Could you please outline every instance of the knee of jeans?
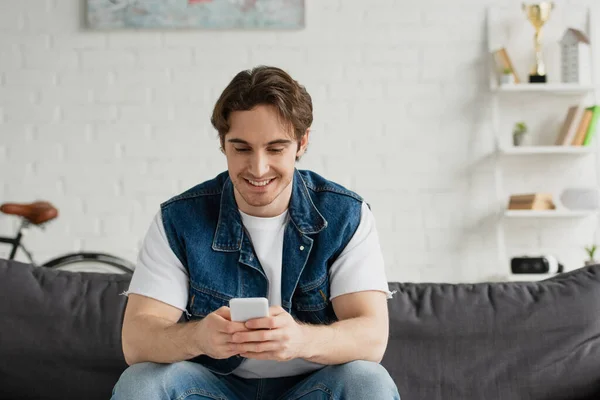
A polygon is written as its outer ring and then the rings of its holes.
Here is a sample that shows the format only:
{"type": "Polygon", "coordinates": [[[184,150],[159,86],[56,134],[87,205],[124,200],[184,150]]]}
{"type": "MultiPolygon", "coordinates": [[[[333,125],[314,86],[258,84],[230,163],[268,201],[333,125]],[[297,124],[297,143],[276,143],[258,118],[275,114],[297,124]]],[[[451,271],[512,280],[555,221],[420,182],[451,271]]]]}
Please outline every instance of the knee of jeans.
{"type": "Polygon", "coordinates": [[[122,373],[113,390],[113,399],[136,399],[151,398],[156,395],[164,384],[161,374],[161,364],[150,362],[144,362],[131,365],[122,373]]]}
{"type": "Polygon", "coordinates": [[[397,393],[396,385],[386,369],[381,364],[374,362],[359,360],[340,365],[338,370],[340,381],[350,393],[364,393],[381,394],[381,396],[376,396],[372,397],[384,399],[397,398],[396,395],[390,396],[389,395],[397,393]]]}

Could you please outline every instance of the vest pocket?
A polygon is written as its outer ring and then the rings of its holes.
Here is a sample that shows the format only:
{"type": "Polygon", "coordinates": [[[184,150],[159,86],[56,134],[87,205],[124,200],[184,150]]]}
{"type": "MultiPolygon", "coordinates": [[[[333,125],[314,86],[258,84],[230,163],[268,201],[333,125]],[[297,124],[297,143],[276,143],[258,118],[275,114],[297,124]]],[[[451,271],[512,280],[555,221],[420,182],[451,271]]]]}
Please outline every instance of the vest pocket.
{"type": "Polygon", "coordinates": [[[189,309],[193,319],[200,319],[213,312],[223,306],[229,306],[229,301],[232,297],[220,293],[206,288],[202,288],[195,286],[190,286],[189,309]]]}

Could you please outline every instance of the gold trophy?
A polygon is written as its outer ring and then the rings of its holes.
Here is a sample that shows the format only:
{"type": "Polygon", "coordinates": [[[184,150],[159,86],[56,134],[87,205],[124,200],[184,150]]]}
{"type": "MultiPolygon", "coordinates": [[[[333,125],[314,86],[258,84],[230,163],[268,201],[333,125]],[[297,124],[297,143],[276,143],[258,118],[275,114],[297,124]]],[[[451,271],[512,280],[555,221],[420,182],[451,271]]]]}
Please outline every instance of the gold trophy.
{"type": "Polygon", "coordinates": [[[539,3],[531,4],[527,5],[523,2],[522,8],[528,19],[535,28],[535,34],[534,38],[535,48],[535,63],[528,78],[530,83],[546,83],[547,81],[545,65],[543,59],[541,41],[541,31],[542,27],[548,20],[551,12],[554,7],[554,2],[541,2],[539,3]]]}

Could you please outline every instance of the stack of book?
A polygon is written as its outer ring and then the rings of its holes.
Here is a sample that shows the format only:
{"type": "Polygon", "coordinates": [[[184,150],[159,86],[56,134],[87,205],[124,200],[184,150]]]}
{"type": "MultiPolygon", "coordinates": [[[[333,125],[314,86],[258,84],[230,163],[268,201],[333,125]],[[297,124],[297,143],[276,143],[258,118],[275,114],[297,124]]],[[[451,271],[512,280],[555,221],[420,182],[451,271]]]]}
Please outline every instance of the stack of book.
{"type": "Polygon", "coordinates": [[[600,114],[600,106],[595,105],[590,107],[586,107],[581,105],[570,106],[558,136],[555,141],[555,145],[562,146],[587,146],[590,144],[595,132],[597,121],[600,114]]]}
{"type": "Polygon", "coordinates": [[[510,197],[508,209],[511,210],[552,210],[557,209],[552,199],[552,194],[548,193],[534,193],[532,194],[523,194],[511,195],[510,197]]]}

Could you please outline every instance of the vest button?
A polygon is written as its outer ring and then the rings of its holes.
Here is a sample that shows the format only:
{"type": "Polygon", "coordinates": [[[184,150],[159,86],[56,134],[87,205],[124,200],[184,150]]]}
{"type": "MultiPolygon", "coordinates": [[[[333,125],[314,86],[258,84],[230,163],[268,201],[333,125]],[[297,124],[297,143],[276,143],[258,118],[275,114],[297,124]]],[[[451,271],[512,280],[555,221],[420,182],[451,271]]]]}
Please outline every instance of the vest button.
{"type": "Polygon", "coordinates": [[[304,250],[304,246],[300,246],[300,250],[303,251],[304,250]]]}

